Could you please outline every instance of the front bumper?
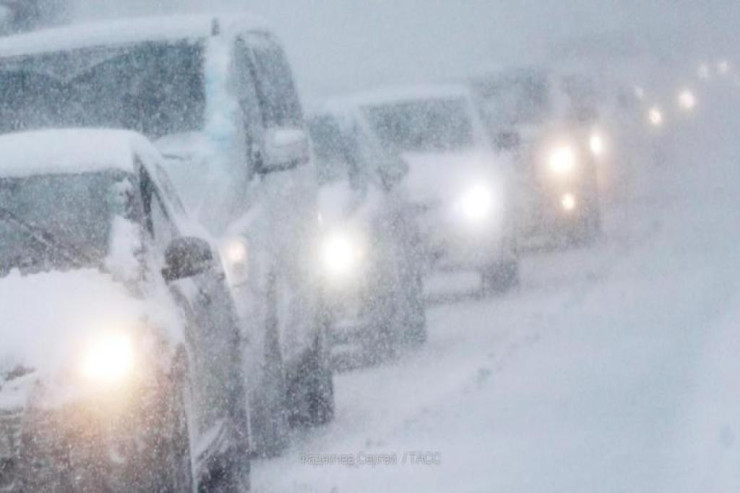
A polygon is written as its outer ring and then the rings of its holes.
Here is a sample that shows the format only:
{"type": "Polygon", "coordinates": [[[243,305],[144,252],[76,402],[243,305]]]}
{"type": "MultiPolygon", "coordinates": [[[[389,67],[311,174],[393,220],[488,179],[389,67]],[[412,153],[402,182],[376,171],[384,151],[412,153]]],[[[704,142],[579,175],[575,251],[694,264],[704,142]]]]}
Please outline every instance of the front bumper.
{"type": "Polygon", "coordinates": [[[476,270],[504,262],[516,255],[516,234],[511,217],[506,212],[497,217],[475,223],[468,222],[452,214],[446,215],[437,210],[428,210],[419,215],[421,235],[421,250],[426,272],[476,270]]]}
{"type": "Polygon", "coordinates": [[[128,397],[94,400],[83,400],[62,404],[57,407],[30,406],[22,409],[0,411],[0,492],[57,491],[144,491],[149,472],[157,468],[157,455],[144,450],[144,443],[154,443],[152,436],[162,429],[160,421],[167,415],[162,413],[153,388],[133,388],[128,397]]]}

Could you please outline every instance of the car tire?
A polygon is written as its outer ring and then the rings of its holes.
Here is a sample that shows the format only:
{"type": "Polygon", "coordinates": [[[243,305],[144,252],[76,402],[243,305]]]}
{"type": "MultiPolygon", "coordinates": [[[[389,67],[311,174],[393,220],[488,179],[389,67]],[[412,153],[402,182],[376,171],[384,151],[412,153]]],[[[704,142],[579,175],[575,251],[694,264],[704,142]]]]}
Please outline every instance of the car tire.
{"type": "Polygon", "coordinates": [[[305,355],[288,382],[289,423],[293,426],[316,426],[329,423],[334,419],[335,409],[334,387],[326,329],[328,317],[321,309],[321,316],[320,329],[311,348],[305,355]]]}
{"type": "Polygon", "coordinates": [[[402,301],[402,306],[399,307],[400,319],[400,325],[397,329],[397,333],[401,335],[401,342],[402,346],[412,348],[418,347],[424,344],[427,339],[427,326],[426,309],[424,301],[423,281],[420,272],[410,276],[410,282],[407,282],[404,291],[396,298],[402,301]]]}
{"type": "Polygon", "coordinates": [[[520,281],[519,266],[518,259],[495,264],[488,267],[481,272],[482,288],[484,293],[502,294],[512,289],[518,285],[520,281]]]}
{"type": "Polygon", "coordinates": [[[516,237],[513,233],[506,242],[505,252],[500,259],[484,268],[481,272],[481,283],[483,294],[502,294],[518,286],[520,282],[520,260],[518,242],[516,237]]]}
{"type": "Polygon", "coordinates": [[[250,419],[252,435],[252,455],[263,457],[275,457],[280,455],[288,446],[290,442],[290,427],[287,404],[287,386],[278,325],[276,280],[271,276],[270,286],[268,290],[268,312],[264,342],[264,362],[260,384],[250,398],[250,419]]]}
{"type": "Polygon", "coordinates": [[[170,437],[165,436],[162,449],[170,451],[166,452],[169,463],[169,473],[162,476],[163,484],[158,484],[155,491],[170,492],[193,491],[194,480],[191,454],[190,431],[190,422],[188,411],[191,402],[188,378],[183,354],[182,363],[178,362],[177,367],[169,379],[170,395],[162,411],[166,417],[164,421],[172,427],[169,431],[170,437]]]}

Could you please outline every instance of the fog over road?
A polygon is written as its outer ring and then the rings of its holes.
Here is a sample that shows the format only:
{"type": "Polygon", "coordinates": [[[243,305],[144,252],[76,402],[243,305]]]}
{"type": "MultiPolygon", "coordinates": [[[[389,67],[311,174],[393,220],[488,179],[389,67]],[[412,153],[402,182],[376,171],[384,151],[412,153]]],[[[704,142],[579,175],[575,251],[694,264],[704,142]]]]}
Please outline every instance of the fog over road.
{"type": "Polygon", "coordinates": [[[605,210],[605,236],[596,246],[578,250],[533,253],[524,260],[522,288],[504,297],[436,306],[429,313],[430,341],[422,350],[389,366],[355,371],[337,376],[337,421],[330,426],[298,435],[294,446],[284,457],[253,463],[255,492],[304,491],[308,492],[501,491],[732,491],[740,485],[737,436],[740,431],[740,383],[738,316],[740,312],[740,208],[739,123],[733,112],[740,108],[738,97],[717,93],[712,106],[719,108],[654,144],[658,162],[646,159],[635,166],[635,193],[605,210]],[[377,454],[396,456],[397,464],[372,466],[360,463],[377,454]],[[352,455],[355,466],[334,464],[310,465],[305,460],[333,460],[352,455]],[[412,464],[408,452],[433,452],[426,464],[412,464]]]}
{"type": "Polygon", "coordinates": [[[740,4],[731,0],[706,0],[699,2],[684,0],[570,0],[566,1],[544,0],[419,0],[369,1],[325,0],[320,2],[285,0],[126,0],[70,0],[72,19],[107,18],[180,12],[250,11],[265,17],[284,43],[294,67],[304,100],[309,102],[332,95],[387,84],[458,78],[484,67],[547,62],[552,63],[564,47],[574,43],[591,51],[590,56],[599,59],[615,55],[632,57],[647,54],[659,58],[676,58],[692,66],[704,57],[728,56],[727,49],[739,42],[736,27],[740,21],[740,4]]]}

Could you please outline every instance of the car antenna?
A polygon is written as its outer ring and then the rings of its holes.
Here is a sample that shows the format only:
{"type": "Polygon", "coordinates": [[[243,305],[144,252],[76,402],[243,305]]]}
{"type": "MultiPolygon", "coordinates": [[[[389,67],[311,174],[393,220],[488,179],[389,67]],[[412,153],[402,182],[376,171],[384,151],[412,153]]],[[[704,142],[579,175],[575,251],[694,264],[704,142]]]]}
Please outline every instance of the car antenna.
{"type": "Polygon", "coordinates": [[[213,18],[211,26],[211,32],[212,36],[218,36],[220,33],[220,26],[218,18],[213,18]]]}

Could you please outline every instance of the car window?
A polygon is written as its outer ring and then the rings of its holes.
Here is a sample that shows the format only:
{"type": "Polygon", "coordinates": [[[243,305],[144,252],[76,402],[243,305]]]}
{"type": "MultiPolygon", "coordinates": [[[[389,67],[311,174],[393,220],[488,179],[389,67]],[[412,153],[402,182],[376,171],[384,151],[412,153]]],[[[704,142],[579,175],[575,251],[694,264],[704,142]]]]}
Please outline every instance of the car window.
{"type": "Polygon", "coordinates": [[[266,122],[260,104],[257,82],[256,67],[250,56],[246,43],[241,39],[236,42],[234,60],[236,75],[236,89],[244,132],[246,156],[251,172],[257,169],[261,166],[260,142],[266,122]]]}
{"type": "Polygon", "coordinates": [[[146,217],[147,228],[153,240],[155,245],[159,251],[164,251],[171,242],[177,235],[176,229],[163,202],[161,194],[155,184],[146,170],[142,170],[142,195],[146,217]]]}
{"type": "Polygon", "coordinates": [[[291,71],[283,51],[279,46],[263,36],[250,36],[249,43],[254,60],[254,64],[258,80],[257,88],[260,96],[265,123],[267,127],[280,126],[302,126],[302,113],[301,108],[294,85],[291,71]]]}

